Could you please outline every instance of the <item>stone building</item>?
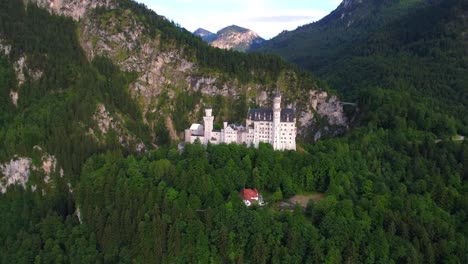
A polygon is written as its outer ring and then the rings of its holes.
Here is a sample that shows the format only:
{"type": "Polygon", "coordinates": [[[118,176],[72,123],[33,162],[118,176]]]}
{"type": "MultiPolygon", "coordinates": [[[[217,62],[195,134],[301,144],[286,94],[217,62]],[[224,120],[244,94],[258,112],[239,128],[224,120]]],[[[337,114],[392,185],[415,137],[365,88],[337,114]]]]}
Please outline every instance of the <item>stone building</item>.
{"type": "Polygon", "coordinates": [[[286,108],[281,110],[281,96],[278,91],[273,101],[273,109],[249,109],[245,126],[223,123],[223,128],[219,131],[213,131],[213,124],[214,118],[211,108],[205,108],[204,125],[198,124],[193,124],[189,129],[185,130],[185,142],[192,143],[198,138],[202,144],[207,144],[209,142],[213,144],[226,143],[232,143],[252,145],[258,148],[259,142],[270,143],[275,150],[296,150],[296,123],[295,110],[286,108]]]}

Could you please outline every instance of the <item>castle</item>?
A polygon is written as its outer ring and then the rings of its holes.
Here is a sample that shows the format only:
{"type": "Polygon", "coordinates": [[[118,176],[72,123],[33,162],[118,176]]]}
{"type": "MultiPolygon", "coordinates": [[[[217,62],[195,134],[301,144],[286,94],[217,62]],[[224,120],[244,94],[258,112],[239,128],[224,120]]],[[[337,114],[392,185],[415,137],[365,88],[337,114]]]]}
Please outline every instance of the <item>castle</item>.
{"type": "Polygon", "coordinates": [[[197,139],[203,144],[213,143],[214,144],[224,143],[228,144],[232,143],[252,145],[258,147],[260,142],[270,143],[275,150],[296,150],[296,126],[295,109],[281,109],[281,96],[278,91],[273,101],[273,109],[249,109],[245,126],[223,123],[223,129],[214,132],[213,127],[214,116],[210,107],[205,110],[204,125],[198,124],[192,124],[190,128],[185,130],[185,142],[192,143],[197,139]]]}

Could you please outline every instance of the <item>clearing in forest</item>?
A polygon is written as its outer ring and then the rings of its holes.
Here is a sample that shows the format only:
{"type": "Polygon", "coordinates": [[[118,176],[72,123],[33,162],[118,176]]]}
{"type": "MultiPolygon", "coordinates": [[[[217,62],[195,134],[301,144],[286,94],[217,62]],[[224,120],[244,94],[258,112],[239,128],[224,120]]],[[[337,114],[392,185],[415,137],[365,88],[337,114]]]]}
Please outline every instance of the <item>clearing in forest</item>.
{"type": "Polygon", "coordinates": [[[316,203],[324,199],[325,198],[325,194],[321,193],[313,193],[315,194],[301,195],[296,195],[292,197],[289,199],[290,203],[295,204],[299,204],[301,207],[306,208],[308,203],[310,199],[311,200],[315,203],[316,203]]]}

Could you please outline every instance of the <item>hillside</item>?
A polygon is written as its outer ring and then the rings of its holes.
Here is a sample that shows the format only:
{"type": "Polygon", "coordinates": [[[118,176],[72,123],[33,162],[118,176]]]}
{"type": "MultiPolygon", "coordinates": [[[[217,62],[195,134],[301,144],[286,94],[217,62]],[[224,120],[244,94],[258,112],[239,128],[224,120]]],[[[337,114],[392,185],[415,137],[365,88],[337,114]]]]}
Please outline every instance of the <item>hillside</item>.
{"type": "Polygon", "coordinates": [[[391,104],[402,105],[399,110],[393,109],[388,111],[400,111],[401,116],[409,126],[431,131],[441,136],[448,133],[468,134],[468,113],[465,106],[468,102],[468,83],[466,74],[468,59],[466,45],[467,7],[464,1],[451,0],[443,1],[346,1],[327,17],[318,22],[278,36],[266,45],[264,49],[283,55],[287,59],[313,71],[337,89],[350,101],[358,101],[372,93],[385,92],[378,96],[381,104],[391,104]],[[381,91],[376,88],[382,88],[389,91],[381,91]],[[398,97],[400,101],[390,101],[398,97]],[[425,121],[420,121],[423,116],[425,121]]]}
{"type": "Polygon", "coordinates": [[[422,7],[427,6],[430,1],[422,0],[344,0],[337,8],[327,16],[317,22],[302,26],[292,31],[286,31],[266,42],[257,50],[261,51],[277,53],[288,60],[314,72],[319,70],[325,66],[333,63],[335,59],[339,58],[346,55],[352,47],[367,39],[372,33],[389,23],[398,19],[422,7]]]}
{"type": "Polygon", "coordinates": [[[202,29],[198,29],[198,30],[194,32],[194,35],[200,36],[203,40],[210,44],[211,46],[216,47],[223,49],[233,50],[243,52],[253,49],[261,45],[266,41],[256,33],[251,30],[234,25],[223,28],[215,34],[202,29]]]}
{"type": "MultiPolygon", "coordinates": [[[[200,120],[205,105],[213,105],[218,125],[221,121],[242,122],[249,107],[266,106],[270,103],[269,97],[277,87],[283,92],[287,104],[296,107],[298,111],[304,138],[314,134],[314,128],[309,126],[314,122],[314,113],[331,117],[331,125],[346,126],[345,118],[338,100],[321,89],[314,78],[273,56],[247,55],[214,49],[187,32],[142,6],[130,1],[89,1],[85,7],[74,1],[66,1],[60,5],[54,2],[37,1],[40,5],[47,8],[53,13],[69,16],[79,22],[58,22],[50,27],[62,29],[61,23],[67,23],[69,34],[56,34],[66,40],[63,44],[55,44],[44,47],[57,39],[52,34],[41,36],[30,29],[29,13],[16,11],[11,14],[5,13],[3,21],[18,21],[18,17],[23,16],[21,23],[4,23],[1,41],[8,69],[13,70],[19,82],[3,87],[5,106],[9,108],[10,120],[27,109],[31,108],[32,102],[58,96],[57,91],[76,90],[82,75],[88,75],[95,81],[83,80],[82,86],[100,87],[93,82],[100,82],[104,85],[120,91],[102,91],[104,99],[94,95],[94,91],[87,91],[94,99],[85,101],[89,104],[81,117],[87,120],[81,129],[93,131],[103,144],[108,127],[117,132],[121,145],[133,145],[146,148],[179,140],[190,123],[200,120]],[[51,79],[44,70],[56,71],[51,79]],[[93,74],[79,72],[74,68],[83,68],[93,74]],[[128,103],[132,109],[122,108],[128,103]],[[49,59],[53,65],[45,64],[49,59]],[[105,127],[101,125],[99,120],[103,120],[105,127]]],[[[4,11],[18,7],[17,1],[6,1],[4,11]]],[[[39,9],[33,15],[39,14],[41,20],[50,19],[39,9]]],[[[37,142],[28,144],[29,149],[37,142]]],[[[11,151],[4,159],[16,152],[11,151]]],[[[78,94],[79,100],[84,99],[78,94]]]]}
{"type": "MultiPolygon", "coordinates": [[[[349,54],[338,59],[332,64],[327,65],[320,70],[321,76],[350,96],[356,98],[361,96],[362,91],[372,91],[374,87],[382,87],[389,93],[396,95],[403,95],[399,103],[402,109],[406,108],[406,121],[411,126],[424,130],[429,130],[439,135],[460,133],[464,134],[468,133],[468,110],[466,106],[468,102],[468,77],[465,73],[468,68],[468,53],[466,36],[468,4],[463,1],[444,1],[439,4],[422,8],[417,11],[394,22],[388,24],[351,50],[349,54]],[[354,75],[345,74],[352,68],[354,75]]],[[[402,111],[401,116],[405,116],[402,111]]]]}
{"type": "Polygon", "coordinates": [[[0,263],[445,263],[466,263],[468,248],[468,141],[451,141],[443,123],[437,131],[424,130],[425,115],[415,112],[401,112],[414,105],[408,94],[399,94],[385,88],[359,93],[357,121],[349,131],[343,105],[324,83],[275,56],[234,52],[215,48],[141,5],[125,0],[30,0],[26,7],[23,0],[0,1],[0,197],[0,263]],[[267,106],[275,89],[281,90],[287,106],[296,107],[300,137],[298,151],[274,151],[270,145],[261,143],[258,149],[243,145],[225,144],[204,146],[196,143],[178,148],[181,132],[192,122],[201,120],[203,108],[211,104],[218,124],[222,121],[241,122],[249,107],[267,106]],[[259,190],[268,204],[262,208],[244,206],[238,190],[245,187],[259,190]],[[286,210],[280,208],[281,203],[296,194],[320,194],[323,200],[286,210]],[[402,117],[414,115],[413,119],[423,123],[415,126],[402,117]],[[313,139],[345,131],[338,137],[325,137],[311,145],[313,139]]]}

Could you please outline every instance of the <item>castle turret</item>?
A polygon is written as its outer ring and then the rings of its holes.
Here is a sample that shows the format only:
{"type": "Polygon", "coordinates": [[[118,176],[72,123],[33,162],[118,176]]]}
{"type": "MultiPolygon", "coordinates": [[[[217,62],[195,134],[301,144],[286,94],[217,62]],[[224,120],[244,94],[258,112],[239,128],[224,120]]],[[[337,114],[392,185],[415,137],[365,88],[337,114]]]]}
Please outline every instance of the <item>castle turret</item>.
{"type": "Polygon", "coordinates": [[[211,134],[213,130],[213,126],[214,116],[212,116],[212,109],[211,107],[207,107],[205,110],[204,123],[204,142],[205,144],[209,142],[210,142],[211,136],[211,134]]]}
{"type": "Polygon", "coordinates": [[[278,149],[282,149],[281,146],[281,95],[278,89],[275,96],[275,97],[273,101],[273,122],[272,126],[273,138],[273,147],[275,150],[278,149]]]}

